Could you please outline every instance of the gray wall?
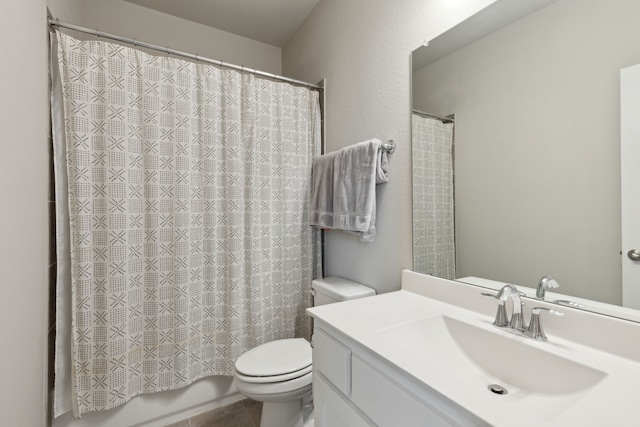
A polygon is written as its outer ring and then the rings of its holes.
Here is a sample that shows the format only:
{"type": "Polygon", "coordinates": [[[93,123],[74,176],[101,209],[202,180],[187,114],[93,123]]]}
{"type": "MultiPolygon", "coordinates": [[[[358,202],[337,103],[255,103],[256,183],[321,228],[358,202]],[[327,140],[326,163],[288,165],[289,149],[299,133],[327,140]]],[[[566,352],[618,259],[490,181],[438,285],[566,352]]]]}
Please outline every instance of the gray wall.
{"type": "Polygon", "coordinates": [[[356,237],[337,231],[326,232],[325,274],[342,276],[373,287],[380,293],[399,289],[401,269],[412,267],[410,104],[410,53],[419,46],[492,2],[488,0],[447,2],[443,1],[405,0],[398,2],[379,0],[322,0],[291,40],[283,47],[283,74],[308,81],[317,81],[326,77],[326,152],[334,151],[354,143],[376,137],[383,140],[395,139],[399,148],[390,158],[390,182],[378,186],[377,237],[373,243],[361,243],[356,237]]]}
{"type": "Polygon", "coordinates": [[[175,17],[120,0],[44,0],[54,18],[82,26],[141,40],[202,56],[277,74],[281,74],[281,48],[255,41],[220,30],[175,17]]]}
{"type": "Polygon", "coordinates": [[[0,28],[2,58],[0,62],[0,139],[2,146],[0,161],[0,198],[2,208],[0,226],[0,284],[2,291],[0,302],[0,336],[4,345],[0,357],[0,406],[3,425],[37,427],[45,425],[45,401],[47,378],[47,330],[48,268],[51,263],[48,252],[48,202],[49,150],[47,66],[47,41],[43,1],[5,0],[3,4],[3,22],[0,28]]]}
{"type": "Polygon", "coordinates": [[[619,69],[640,63],[640,41],[637,30],[640,20],[640,3],[636,0],[560,0],[550,6],[414,74],[414,102],[417,109],[442,114],[455,113],[457,258],[459,276],[473,275],[534,287],[541,275],[550,274],[557,279],[563,293],[616,304],[621,304],[619,113],[619,69]]]}

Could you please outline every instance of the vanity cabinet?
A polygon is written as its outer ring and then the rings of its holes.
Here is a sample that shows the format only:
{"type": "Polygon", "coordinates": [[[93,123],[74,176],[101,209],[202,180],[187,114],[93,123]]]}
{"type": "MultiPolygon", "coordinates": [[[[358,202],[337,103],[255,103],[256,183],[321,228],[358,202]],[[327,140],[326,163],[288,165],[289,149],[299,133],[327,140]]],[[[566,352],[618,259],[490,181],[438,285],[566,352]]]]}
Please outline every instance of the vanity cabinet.
{"type": "Polygon", "coordinates": [[[410,378],[404,373],[346,336],[322,322],[316,322],[313,340],[313,354],[314,376],[313,382],[315,427],[364,427],[368,426],[389,427],[404,427],[421,426],[438,427],[468,425],[478,425],[467,418],[463,411],[426,386],[410,378]]]}
{"type": "MultiPolygon", "coordinates": [[[[573,426],[637,426],[640,413],[636,392],[640,379],[640,343],[626,338],[640,336],[639,325],[567,307],[562,322],[553,323],[551,318],[546,319],[552,334],[548,342],[537,342],[492,326],[496,303],[481,296],[478,288],[471,285],[404,271],[401,290],[370,297],[306,309],[314,318],[313,356],[315,420],[318,427],[343,427],[377,426],[381,427],[502,426],[537,427],[541,425],[558,427],[573,426]],[[505,387],[507,393],[491,393],[494,384],[505,387]],[[593,331],[607,332],[594,338],[593,331]]],[[[544,307],[554,307],[543,301],[534,301],[544,307]]]]}

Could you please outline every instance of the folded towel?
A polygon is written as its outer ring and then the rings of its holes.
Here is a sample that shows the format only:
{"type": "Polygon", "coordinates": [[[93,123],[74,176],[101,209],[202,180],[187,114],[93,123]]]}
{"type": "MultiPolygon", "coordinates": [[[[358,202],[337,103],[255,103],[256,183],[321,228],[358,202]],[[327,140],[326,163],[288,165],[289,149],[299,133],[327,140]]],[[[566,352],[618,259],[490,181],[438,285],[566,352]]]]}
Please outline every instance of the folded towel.
{"type": "Polygon", "coordinates": [[[313,165],[313,182],[312,197],[310,207],[309,224],[323,228],[336,229],[351,232],[359,235],[361,241],[372,242],[375,237],[376,198],[375,187],[377,183],[387,182],[388,164],[387,152],[381,146],[381,141],[377,139],[372,139],[317,158],[313,165]]]}

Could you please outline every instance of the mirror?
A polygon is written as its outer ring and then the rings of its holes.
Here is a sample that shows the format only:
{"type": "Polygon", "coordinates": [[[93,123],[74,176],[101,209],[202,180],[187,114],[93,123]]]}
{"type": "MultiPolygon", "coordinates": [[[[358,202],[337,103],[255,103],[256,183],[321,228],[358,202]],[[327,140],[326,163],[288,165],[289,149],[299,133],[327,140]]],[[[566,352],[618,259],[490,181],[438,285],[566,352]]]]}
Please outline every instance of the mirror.
{"type": "MultiPolygon", "coordinates": [[[[561,286],[555,290],[571,301],[584,301],[588,310],[603,311],[622,302],[620,195],[620,69],[640,63],[640,38],[636,36],[640,13],[638,0],[562,0],[542,2],[499,0],[486,9],[413,52],[412,108],[421,112],[412,114],[414,193],[414,271],[483,284],[483,278],[535,288],[542,276],[551,275],[561,286]],[[538,10],[515,10],[523,3],[535,3],[538,10]],[[453,124],[437,118],[426,118],[424,113],[455,120],[453,124]],[[424,134],[440,148],[425,147],[424,134]],[[423,177],[425,169],[433,176],[423,177]]],[[[631,319],[635,310],[619,309],[613,314],[631,319]]]]}

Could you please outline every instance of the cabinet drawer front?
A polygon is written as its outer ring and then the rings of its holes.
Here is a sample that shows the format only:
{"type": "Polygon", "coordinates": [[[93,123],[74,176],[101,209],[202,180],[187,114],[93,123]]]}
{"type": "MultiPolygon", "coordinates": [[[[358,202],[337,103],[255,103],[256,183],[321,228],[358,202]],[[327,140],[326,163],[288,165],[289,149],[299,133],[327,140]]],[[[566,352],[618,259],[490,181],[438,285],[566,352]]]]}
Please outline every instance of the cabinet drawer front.
{"type": "Polygon", "coordinates": [[[351,382],[351,368],[350,364],[351,358],[351,352],[349,348],[332,338],[320,329],[315,329],[313,337],[313,363],[314,371],[322,373],[336,388],[347,396],[350,394],[351,382]]]}
{"type": "Polygon", "coordinates": [[[315,426],[318,427],[372,427],[353,407],[348,401],[346,397],[335,391],[319,376],[314,377],[314,383],[313,387],[314,399],[315,426]]]}
{"type": "Polygon", "coordinates": [[[408,392],[354,355],[352,362],[352,390],[351,399],[353,403],[375,423],[380,427],[394,427],[403,426],[408,427],[417,426],[444,427],[450,425],[432,410],[419,401],[408,392]]]}

